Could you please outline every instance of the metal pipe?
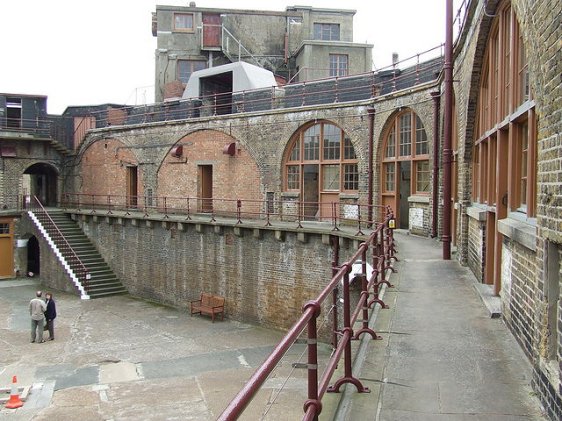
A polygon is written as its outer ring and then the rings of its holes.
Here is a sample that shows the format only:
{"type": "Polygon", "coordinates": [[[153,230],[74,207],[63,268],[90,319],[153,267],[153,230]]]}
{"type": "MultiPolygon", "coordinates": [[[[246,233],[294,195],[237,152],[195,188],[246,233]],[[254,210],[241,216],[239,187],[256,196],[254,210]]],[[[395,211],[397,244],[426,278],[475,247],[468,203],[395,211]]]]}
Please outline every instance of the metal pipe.
{"type": "Polygon", "coordinates": [[[443,260],[450,260],[451,256],[451,147],[452,125],[453,62],[453,41],[452,43],[453,33],[452,29],[453,25],[452,17],[453,15],[453,9],[452,0],[446,0],[446,30],[445,49],[444,72],[444,133],[443,156],[443,231],[442,235],[443,251],[443,260]]]}
{"type": "Polygon", "coordinates": [[[440,140],[439,131],[440,107],[440,91],[436,91],[431,93],[433,101],[433,110],[434,114],[433,125],[433,130],[434,134],[433,139],[433,170],[432,193],[432,230],[431,237],[434,238],[438,235],[437,231],[438,223],[438,216],[439,184],[439,138],[440,140]]]}
{"type": "MultiPolygon", "coordinates": [[[[336,349],[338,345],[338,294],[339,290],[336,286],[332,292],[332,307],[333,305],[332,320],[333,323],[332,328],[332,345],[333,349],[336,349]]],[[[332,278],[336,276],[339,268],[339,237],[331,236],[332,250],[332,278]]]]}
{"type": "Polygon", "coordinates": [[[372,228],[373,213],[372,209],[373,205],[373,170],[374,148],[374,126],[375,108],[368,108],[367,110],[369,119],[368,152],[368,200],[367,198],[368,206],[368,213],[367,217],[368,221],[368,228],[372,228]]]}

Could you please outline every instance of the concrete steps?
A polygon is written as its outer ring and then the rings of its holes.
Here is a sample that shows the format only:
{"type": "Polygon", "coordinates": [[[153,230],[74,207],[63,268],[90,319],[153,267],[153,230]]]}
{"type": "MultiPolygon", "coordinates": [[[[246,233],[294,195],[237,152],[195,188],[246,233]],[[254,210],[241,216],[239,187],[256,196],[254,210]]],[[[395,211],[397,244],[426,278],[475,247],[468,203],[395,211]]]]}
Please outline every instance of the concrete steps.
{"type": "Polygon", "coordinates": [[[71,219],[66,213],[58,210],[49,210],[49,215],[70,246],[74,251],[91,276],[84,288],[90,299],[120,294],[126,294],[127,290],[108,265],[94,245],[81,229],[76,222],[71,219]]]}

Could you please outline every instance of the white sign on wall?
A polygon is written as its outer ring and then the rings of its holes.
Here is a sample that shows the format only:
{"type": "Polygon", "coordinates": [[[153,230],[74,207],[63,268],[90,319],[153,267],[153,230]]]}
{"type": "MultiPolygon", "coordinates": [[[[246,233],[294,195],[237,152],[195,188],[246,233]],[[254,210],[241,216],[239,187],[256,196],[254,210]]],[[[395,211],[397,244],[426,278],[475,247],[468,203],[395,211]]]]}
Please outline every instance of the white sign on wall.
{"type": "Polygon", "coordinates": [[[345,204],[343,207],[344,218],[349,219],[358,219],[358,205],[345,204]]]}
{"type": "Polygon", "coordinates": [[[418,208],[410,208],[409,211],[409,223],[410,229],[415,228],[423,228],[424,213],[424,209],[418,208]]]}

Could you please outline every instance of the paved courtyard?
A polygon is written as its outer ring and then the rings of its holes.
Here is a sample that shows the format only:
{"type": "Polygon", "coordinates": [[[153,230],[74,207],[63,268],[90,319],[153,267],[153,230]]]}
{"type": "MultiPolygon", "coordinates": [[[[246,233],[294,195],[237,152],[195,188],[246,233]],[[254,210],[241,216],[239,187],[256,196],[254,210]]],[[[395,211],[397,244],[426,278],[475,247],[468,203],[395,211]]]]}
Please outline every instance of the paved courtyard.
{"type": "MultiPolygon", "coordinates": [[[[190,315],[183,311],[124,296],[85,301],[69,294],[54,292],[58,316],[55,323],[55,340],[42,343],[30,343],[29,301],[40,286],[40,280],[24,279],[0,281],[0,387],[10,387],[13,374],[17,376],[18,386],[31,386],[31,391],[22,408],[15,410],[0,408],[0,420],[78,420],[83,421],[118,420],[215,420],[281,338],[281,332],[227,320],[211,323],[210,318],[190,315]]],[[[243,419],[293,420],[302,418],[302,404],[306,395],[305,370],[293,371],[291,364],[301,359],[302,345],[296,345],[248,408],[243,419]]]]}

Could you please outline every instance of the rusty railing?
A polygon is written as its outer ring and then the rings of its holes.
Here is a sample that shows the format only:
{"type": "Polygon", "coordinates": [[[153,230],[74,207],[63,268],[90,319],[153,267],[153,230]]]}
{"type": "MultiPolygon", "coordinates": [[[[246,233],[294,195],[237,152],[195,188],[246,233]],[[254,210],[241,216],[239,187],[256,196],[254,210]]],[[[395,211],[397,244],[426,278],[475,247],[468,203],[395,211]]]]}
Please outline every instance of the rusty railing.
{"type": "Polygon", "coordinates": [[[127,216],[140,213],[144,218],[162,216],[165,220],[173,216],[181,217],[188,221],[194,218],[206,219],[210,222],[216,222],[218,218],[235,219],[237,224],[262,221],[265,226],[271,226],[274,221],[295,224],[295,228],[303,228],[303,224],[314,222],[322,222],[331,224],[332,230],[337,231],[341,226],[356,227],[358,235],[364,235],[363,231],[386,218],[386,207],[356,203],[332,202],[323,203],[302,201],[293,199],[271,200],[185,197],[165,196],[138,196],[68,193],[62,193],[61,207],[65,209],[74,209],[83,213],[127,216]]]}
{"type": "MultiPolygon", "coordinates": [[[[326,392],[339,392],[342,385],[350,383],[355,386],[359,393],[369,391],[352,371],[352,356],[351,341],[358,338],[363,334],[369,334],[374,339],[381,339],[368,325],[370,311],[374,311],[375,304],[379,304],[384,308],[388,308],[379,297],[379,289],[381,285],[392,286],[385,276],[387,270],[394,270],[391,264],[391,260],[397,260],[392,230],[394,218],[391,211],[387,208],[385,221],[378,224],[366,241],[361,244],[353,256],[346,262],[339,266],[333,261],[333,277],[316,298],[304,304],[301,317],[295,322],[284,337],[229,404],[218,419],[224,421],[235,420],[241,415],[286,353],[306,328],[307,332],[307,397],[303,406],[303,420],[317,420],[322,408],[322,398],[326,392]],[[336,332],[337,342],[333,343],[334,350],[319,379],[317,339],[318,329],[317,320],[320,315],[322,306],[330,295],[337,295],[339,286],[343,285],[343,328],[336,332]],[[361,262],[361,294],[356,307],[352,312],[350,293],[350,272],[355,262],[361,262]],[[343,374],[332,386],[328,386],[343,355],[344,363],[343,374]],[[367,263],[369,252],[373,270],[371,274],[367,274],[367,263]],[[360,329],[354,332],[353,327],[360,315],[362,317],[360,329]]],[[[338,312],[333,312],[335,319],[338,312]]],[[[335,320],[334,327],[339,324],[335,320]]]]}

